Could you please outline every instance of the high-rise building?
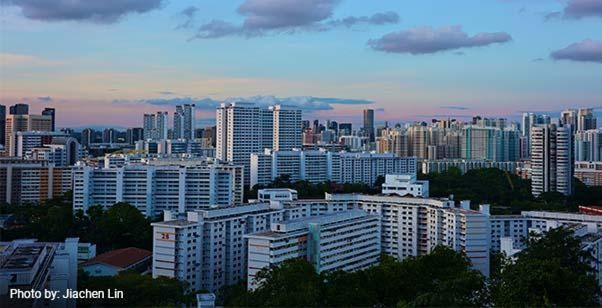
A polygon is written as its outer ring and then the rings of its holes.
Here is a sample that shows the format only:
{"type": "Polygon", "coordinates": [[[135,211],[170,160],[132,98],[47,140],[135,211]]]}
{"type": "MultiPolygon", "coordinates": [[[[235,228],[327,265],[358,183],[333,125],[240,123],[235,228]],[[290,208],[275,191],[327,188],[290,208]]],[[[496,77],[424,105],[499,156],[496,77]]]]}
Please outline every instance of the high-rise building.
{"type": "Polygon", "coordinates": [[[542,193],[553,191],[559,192],[565,195],[570,195],[572,192],[572,182],[574,166],[573,145],[573,139],[572,130],[569,125],[563,126],[558,126],[554,124],[549,124],[545,125],[538,125],[531,128],[531,167],[532,191],[533,195],[538,196],[542,193]]]}
{"type": "Polygon", "coordinates": [[[7,116],[5,130],[5,150],[8,154],[8,156],[15,156],[16,138],[16,132],[39,131],[45,131],[47,132],[52,130],[52,120],[51,116],[45,115],[34,115],[24,114],[14,115],[12,114],[7,116]]]}
{"type": "Polygon", "coordinates": [[[13,205],[32,204],[42,204],[52,198],[61,196],[66,192],[72,189],[72,167],[57,167],[45,160],[24,160],[21,158],[0,158],[0,203],[5,203],[13,205]]]}
{"type": "Polygon", "coordinates": [[[365,109],[363,112],[363,129],[365,133],[369,138],[370,143],[375,142],[375,138],[374,115],[374,110],[370,109],[365,109]]]}
{"type": "Polygon", "coordinates": [[[41,114],[44,115],[50,116],[51,118],[51,123],[52,131],[56,131],[56,120],[55,115],[56,117],[56,112],[55,108],[50,108],[48,107],[44,109],[41,114]]]}
{"type": "Polygon", "coordinates": [[[155,114],[144,114],[143,122],[144,138],[146,140],[150,139],[155,140],[163,140],[168,139],[168,113],[159,111],[155,114]]]}
{"type": "Polygon", "coordinates": [[[251,290],[256,288],[261,282],[257,280],[257,273],[266,268],[277,265],[289,259],[300,258],[307,260],[314,268],[317,273],[332,271],[342,271],[351,272],[366,269],[379,263],[381,251],[381,231],[380,216],[371,215],[360,209],[347,210],[313,217],[307,217],[295,220],[273,223],[270,230],[251,234],[244,236],[248,243],[248,250],[247,287],[251,290]],[[296,243],[293,247],[290,243],[296,243]]]}
{"type": "Polygon", "coordinates": [[[302,112],[298,109],[276,105],[269,108],[273,115],[273,150],[288,151],[295,149],[302,149],[302,112]]]}
{"type": "Polygon", "coordinates": [[[176,110],[174,114],[174,118],[173,139],[194,139],[195,125],[195,104],[185,104],[176,106],[176,110]]]}
{"type": "Polygon", "coordinates": [[[245,167],[245,185],[250,184],[250,156],[254,153],[262,153],[264,149],[301,147],[302,136],[300,111],[275,106],[271,108],[263,108],[251,103],[224,103],[216,110],[216,158],[245,167]]]}
{"type": "Polygon", "coordinates": [[[592,130],[580,131],[575,131],[575,161],[588,161],[593,162],[598,161],[602,161],[602,132],[597,129],[590,129],[592,130]]]}
{"type": "Polygon", "coordinates": [[[126,202],[139,209],[141,213],[149,217],[160,215],[164,209],[182,213],[215,206],[233,206],[243,202],[242,167],[238,166],[191,162],[188,166],[178,160],[177,164],[163,165],[125,165],[121,167],[105,168],[95,168],[88,166],[81,166],[74,169],[73,202],[74,209],[80,209],[86,211],[90,206],[99,205],[109,207],[118,202],[126,202]]]}
{"type": "Polygon", "coordinates": [[[580,108],[577,113],[577,131],[584,131],[594,129],[598,128],[597,127],[597,119],[594,114],[592,108],[580,108]]]}
{"type": "Polygon", "coordinates": [[[10,106],[10,114],[13,115],[25,115],[29,114],[29,105],[25,104],[19,104],[21,103],[10,106]]]}
{"type": "Polygon", "coordinates": [[[95,133],[93,129],[89,128],[86,128],[82,130],[81,137],[81,143],[82,147],[87,148],[89,147],[91,143],[94,143],[94,135],[95,133]]]}
{"type": "Polygon", "coordinates": [[[0,145],[4,146],[5,142],[5,138],[6,138],[5,134],[6,118],[6,106],[2,105],[0,105],[0,145]]]}
{"type": "Polygon", "coordinates": [[[126,131],[126,143],[133,145],[138,141],[143,140],[144,129],[139,127],[134,127],[132,128],[128,128],[126,131]]]}

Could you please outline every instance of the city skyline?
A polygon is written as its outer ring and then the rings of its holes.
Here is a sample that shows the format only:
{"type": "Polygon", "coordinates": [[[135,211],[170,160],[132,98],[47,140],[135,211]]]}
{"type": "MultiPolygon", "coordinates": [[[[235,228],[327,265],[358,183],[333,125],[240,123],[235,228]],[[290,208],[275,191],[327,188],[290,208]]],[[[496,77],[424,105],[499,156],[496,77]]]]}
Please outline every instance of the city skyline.
{"type": "Polygon", "coordinates": [[[170,120],[176,105],[195,103],[197,124],[213,123],[218,102],[231,98],[268,104],[280,103],[300,106],[306,119],[332,119],[361,125],[363,108],[375,109],[375,124],[385,121],[393,123],[441,117],[464,119],[473,115],[502,116],[517,121],[523,111],[532,111],[555,115],[569,107],[599,107],[602,96],[597,80],[602,79],[602,38],[599,32],[602,14],[599,3],[586,0],[558,1],[491,1],[484,3],[473,1],[438,2],[412,1],[408,3],[316,0],[312,1],[229,1],[217,4],[200,1],[169,2],[155,0],[91,6],[84,1],[67,2],[48,7],[29,1],[2,1],[2,46],[0,50],[0,104],[29,103],[34,114],[46,107],[60,108],[56,121],[59,127],[141,126],[142,114],[169,111],[170,120]]]}

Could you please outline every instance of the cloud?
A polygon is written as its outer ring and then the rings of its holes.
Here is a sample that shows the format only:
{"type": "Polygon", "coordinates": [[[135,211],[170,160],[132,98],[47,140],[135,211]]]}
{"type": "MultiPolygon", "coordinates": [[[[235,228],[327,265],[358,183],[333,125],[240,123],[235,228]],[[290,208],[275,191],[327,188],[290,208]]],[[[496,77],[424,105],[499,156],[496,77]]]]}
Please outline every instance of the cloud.
{"type": "Polygon", "coordinates": [[[328,23],[329,25],[334,27],[339,26],[351,27],[357,24],[385,25],[386,24],[395,24],[399,22],[400,18],[398,14],[392,11],[388,12],[377,13],[370,16],[359,16],[361,17],[350,16],[345,18],[334,20],[328,23]]]}
{"type": "Polygon", "coordinates": [[[49,96],[40,96],[42,97],[37,97],[37,99],[43,101],[48,102],[52,101],[52,98],[49,96]]]}
{"type": "Polygon", "coordinates": [[[124,16],[131,13],[144,13],[159,8],[164,0],[55,0],[51,1],[45,0],[0,0],[0,6],[14,6],[20,8],[22,14],[27,18],[35,20],[48,21],[88,21],[98,23],[114,23],[124,16]]]}
{"type": "Polygon", "coordinates": [[[578,19],[588,17],[602,17],[602,1],[598,0],[571,0],[564,9],[563,14],[564,17],[578,19]]]}
{"type": "Polygon", "coordinates": [[[452,110],[468,110],[469,108],[470,107],[460,106],[449,105],[447,106],[441,106],[440,108],[452,110]]]}
{"type": "Polygon", "coordinates": [[[232,97],[222,101],[209,98],[179,97],[166,99],[164,98],[159,98],[135,100],[114,100],[113,104],[145,104],[157,106],[172,106],[186,104],[195,104],[197,109],[204,110],[213,110],[218,107],[223,102],[248,102],[255,103],[256,105],[265,107],[273,105],[280,105],[296,107],[304,111],[308,112],[324,110],[330,110],[334,109],[333,105],[368,105],[373,103],[372,101],[360,99],[329,98],[306,96],[287,97],[281,98],[273,96],[253,96],[251,97],[232,97]]]}
{"type": "Polygon", "coordinates": [[[178,13],[177,17],[184,19],[174,28],[175,30],[180,29],[188,29],[192,27],[194,22],[194,19],[199,9],[197,7],[193,6],[189,6],[178,13]]]}
{"type": "Polygon", "coordinates": [[[550,57],[556,60],[567,60],[583,62],[595,62],[602,63],[602,41],[596,41],[589,39],[587,39],[580,42],[574,43],[562,49],[555,51],[550,54],[550,57]]]}
{"type": "Polygon", "coordinates": [[[201,25],[191,39],[208,39],[229,36],[239,36],[247,38],[271,34],[286,33],[294,33],[304,31],[327,31],[337,27],[351,27],[357,24],[381,25],[399,22],[399,16],[394,12],[377,13],[370,16],[351,16],[340,19],[332,19],[336,6],[341,2],[337,0],[246,0],[237,8],[236,12],[245,18],[241,24],[236,24],[222,20],[216,19],[201,25]]]}
{"type": "Polygon", "coordinates": [[[409,53],[414,55],[434,53],[442,51],[465,48],[484,46],[496,43],[504,43],[512,40],[511,36],[505,32],[483,33],[479,33],[473,36],[469,36],[463,32],[461,26],[457,25],[455,26],[449,26],[436,29],[431,27],[424,27],[414,28],[404,31],[390,33],[385,35],[378,39],[369,40],[367,44],[375,50],[390,53],[409,53]]]}

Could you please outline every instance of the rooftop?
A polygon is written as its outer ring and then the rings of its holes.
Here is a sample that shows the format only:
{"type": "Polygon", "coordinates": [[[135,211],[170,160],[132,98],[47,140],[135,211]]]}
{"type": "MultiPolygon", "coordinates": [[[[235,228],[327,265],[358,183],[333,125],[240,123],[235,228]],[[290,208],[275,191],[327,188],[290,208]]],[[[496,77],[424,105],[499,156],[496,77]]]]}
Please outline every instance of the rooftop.
{"type": "Polygon", "coordinates": [[[82,265],[90,265],[100,263],[106,264],[120,268],[127,268],[132,265],[139,262],[152,256],[152,252],[143,249],[132,247],[127,247],[129,248],[118,249],[107,252],[99,255],[94,258],[82,263],[82,265]]]}

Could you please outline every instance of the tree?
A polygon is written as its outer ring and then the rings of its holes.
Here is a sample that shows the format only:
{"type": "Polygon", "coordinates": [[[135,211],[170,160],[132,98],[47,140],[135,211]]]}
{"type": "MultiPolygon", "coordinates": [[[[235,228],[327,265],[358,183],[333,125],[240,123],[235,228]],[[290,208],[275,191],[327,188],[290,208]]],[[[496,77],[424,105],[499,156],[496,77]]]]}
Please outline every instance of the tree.
{"type": "Polygon", "coordinates": [[[251,304],[262,306],[277,307],[289,306],[304,307],[310,307],[319,306],[320,302],[320,292],[322,283],[319,276],[315,271],[313,266],[305,260],[299,259],[291,259],[270,268],[262,270],[257,274],[256,279],[260,282],[259,286],[253,293],[253,298],[251,304]]]}
{"type": "Polygon", "coordinates": [[[154,279],[148,275],[141,275],[135,272],[123,272],[116,276],[91,277],[84,273],[80,272],[78,287],[79,290],[100,290],[105,291],[109,289],[123,291],[124,295],[124,299],[110,299],[106,298],[98,299],[78,299],[78,306],[124,306],[131,307],[154,306],[177,306],[183,304],[191,304],[194,300],[192,297],[185,294],[185,284],[175,279],[163,277],[154,279]]]}
{"type": "Polygon", "coordinates": [[[499,306],[599,306],[598,298],[601,294],[591,265],[592,259],[590,252],[583,250],[579,239],[574,237],[572,232],[564,228],[558,228],[548,231],[542,238],[531,238],[526,249],[519,253],[515,261],[505,260],[502,265],[500,273],[496,273],[498,278],[492,281],[494,305],[499,306]]]}
{"type": "Polygon", "coordinates": [[[103,230],[102,237],[98,239],[99,243],[107,250],[129,247],[137,247],[147,249],[152,249],[152,228],[148,219],[142,215],[138,209],[126,203],[117,203],[107,210],[98,222],[98,230],[103,230]]]}

